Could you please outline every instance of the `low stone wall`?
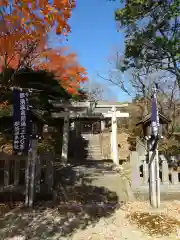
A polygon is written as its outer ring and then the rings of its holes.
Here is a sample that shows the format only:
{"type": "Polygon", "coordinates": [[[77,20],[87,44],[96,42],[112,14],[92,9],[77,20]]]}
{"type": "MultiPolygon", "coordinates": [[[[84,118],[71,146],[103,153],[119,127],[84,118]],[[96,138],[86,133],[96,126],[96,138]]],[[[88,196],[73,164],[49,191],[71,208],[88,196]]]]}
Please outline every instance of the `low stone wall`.
{"type": "MultiPolygon", "coordinates": [[[[132,171],[131,178],[131,186],[133,191],[141,193],[142,192],[148,192],[149,188],[149,176],[148,165],[147,161],[146,156],[139,156],[138,152],[134,151],[132,151],[130,155],[130,163],[132,171]]],[[[161,183],[160,185],[161,193],[165,194],[168,193],[175,193],[179,192],[180,194],[180,173],[179,168],[177,168],[169,167],[170,159],[169,161],[162,155],[159,156],[160,168],[159,174],[161,183]]]]}

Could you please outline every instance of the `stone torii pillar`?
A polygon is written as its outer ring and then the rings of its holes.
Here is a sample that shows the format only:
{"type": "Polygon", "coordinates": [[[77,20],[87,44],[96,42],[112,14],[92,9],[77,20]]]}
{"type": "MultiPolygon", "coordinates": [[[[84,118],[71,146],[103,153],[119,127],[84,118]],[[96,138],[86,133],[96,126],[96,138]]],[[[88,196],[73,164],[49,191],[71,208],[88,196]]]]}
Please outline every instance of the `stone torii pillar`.
{"type": "Polygon", "coordinates": [[[113,160],[116,165],[119,165],[119,159],[118,148],[117,133],[117,123],[116,108],[114,105],[112,108],[112,120],[111,118],[112,124],[112,134],[111,132],[112,136],[112,152],[113,160]]]}
{"type": "Polygon", "coordinates": [[[63,163],[67,163],[68,157],[68,151],[69,135],[69,112],[67,109],[66,112],[64,114],[64,121],[63,132],[62,147],[61,159],[63,163]]]}
{"type": "Polygon", "coordinates": [[[121,113],[120,111],[116,111],[116,107],[114,106],[112,106],[112,110],[107,113],[109,114],[104,114],[103,113],[104,117],[111,118],[112,125],[111,142],[111,156],[113,160],[114,164],[119,165],[119,158],[118,149],[117,132],[117,118],[128,117],[129,117],[129,113],[121,113]]]}
{"type": "Polygon", "coordinates": [[[80,112],[87,111],[87,110],[90,106],[90,104],[88,101],[76,102],[67,103],[65,102],[57,102],[49,101],[53,106],[54,107],[58,110],[58,108],[64,108],[64,111],[62,112],[54,112],[50,115],[54,118],[59,118],[64,119],[63,133],[62,144],[62,148],[61,159],[64,164],[66,164],[68,160],[68,150],[69,136],[70,120],[71,116],[75,117],[79,115],[80,112]]]}

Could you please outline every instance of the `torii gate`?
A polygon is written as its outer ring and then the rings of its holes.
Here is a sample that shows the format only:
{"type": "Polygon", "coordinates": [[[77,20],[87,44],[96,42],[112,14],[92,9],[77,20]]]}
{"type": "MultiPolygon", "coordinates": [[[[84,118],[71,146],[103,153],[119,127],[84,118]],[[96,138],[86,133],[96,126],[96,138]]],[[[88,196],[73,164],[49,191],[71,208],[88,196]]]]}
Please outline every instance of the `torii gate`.
{"type": "Polygon", "coordinates": [[[50,115],[54,118],[64,118],[63,134],[62,149],[61,158],[64,163],[67,163],[68,157],[68,151],[69,133],[69,126],[70,118],[73,117],[78,116],[81,114],[79,113],[85,112],[85,114],[87,114],[87,110],[90,108],[90,104],[92,104],[88,101],[83,101],[67,103],[56,102],[50,101],[55,108],[64,108],[64,112],[54,113],[53,113],[50,115]]]}
{"type": "MultiPolygon", "coordinates": [[[[82,101],[84,102],[68,103],[58,103],[52,102],[54,107],[59,108],[57,107],[62,107],[66,110],[64,111],[66,112],[52,113],[52,117],[57,118],[64,118],[63,138],[62,149],[62,153],[61,157],[64,162],[67,162],[68,155],[68,151],[69,131],[69,118],[77,116],[81,117],[81,114],[85,112],[85,116],[87,114],[87,110],[91,108],[91,103],[88,101],[82,101]]],[[[129,117],[129,113],[120,113],[122,112],[115,110],[118,108],[123,107],[127,107],[128,105],[129,104],[115,105],[101,104],[97,104],[96,108],[102,108],[109,109],[111,106],[111,110],[106,113],[102,113],[102,115],[106,118],[111,118],[112,124],[111,145],[111,154],[113,162],[117,165],[119,165],[118,147],[117,140],[117,118],[128,117],[129,117]]]]}
{"type": "Polygon", "coordinates": [[[111,154],[114,164],[119,165],[119,157],[118,150],[117,133],[117,118],[127,117],[125,118],[129,117],[129,113],[121,113],[120,111],[116,111],[116,106],[112,106],[112,110],[107,113],[108,114],[102,114],[107,118],[111,118],[112,125],[111,142],[111,154]]]}

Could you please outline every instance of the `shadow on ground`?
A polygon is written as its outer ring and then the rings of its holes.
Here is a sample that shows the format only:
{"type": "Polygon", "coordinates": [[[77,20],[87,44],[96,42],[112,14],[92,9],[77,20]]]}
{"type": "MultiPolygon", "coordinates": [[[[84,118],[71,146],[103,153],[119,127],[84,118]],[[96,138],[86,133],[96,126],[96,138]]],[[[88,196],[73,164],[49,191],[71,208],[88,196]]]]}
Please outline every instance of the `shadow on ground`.
{"type": "Polygon", "coordinates": [[[41,201],[47,197],[45,196],[41,196],[41,200],[39,199],[32,210],[23,208],[22,202],[11,210],[3,204],[0,208],[0,239],[6,239],[14,237],[22,237],[18,239],[40,240],[41,239],[63,239],[63,236],[66,240],[69,235],[72,235],[75,230],[86,228],[88,225],[96,223],[102,217],[109,217],[119,206],[118,204],[119,200],[117,195],[115,192],[111,191],[104,187],[91,186],[90,181],[90,176],[84,175],[77,180],[74,173],[74,178],[64,188],[66,196],[63,200],[61,197],[62,193],[60,188],[57,187],[58,197],[55,202],[51,200],[41,201]]]}

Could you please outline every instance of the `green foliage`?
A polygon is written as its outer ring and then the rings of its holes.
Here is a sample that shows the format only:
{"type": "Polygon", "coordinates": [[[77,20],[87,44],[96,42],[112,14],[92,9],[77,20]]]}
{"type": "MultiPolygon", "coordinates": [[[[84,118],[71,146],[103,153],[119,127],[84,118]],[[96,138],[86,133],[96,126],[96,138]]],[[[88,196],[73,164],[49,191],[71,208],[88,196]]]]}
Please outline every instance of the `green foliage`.
{"type": "MultiPolygon", "coordinates": [[[[79,94],[75,95],[70,95],[64,88],[60,86],[59,82],[54,78],[53,74],[45,71],[34,71],[28,68],[24,68],[15,73],[13,69],[5,69],[0,75],[0,118],[2,126],[0,128],[0,147],[7,145],[12,147],[12,122],[10,117],[12,116],[12,92],[9,87],[17,86],[22,88],[40,90],[38,91],[33,91],[33,93],[30,97],[30,103],[33,107],[33,111],[40,118],[47,121],[50,126],[53,121],[50,113],[52,109],[52,106],[49,102],[49,100],[68,100],[72,99],[77,101],[79,100],[86,99],[86,93],[79,88],[79,94]],[[14,73],[13,82],[9,82],[9,78],[11,80],[14,73]],[[4,104],[7,100],[8,105],[4,104]]],[[[38,144],[38,152],[47,152],[56,150],[57,148],[60,149],[59,142],[61,141],[57,137],[50,134],[48,138],[43,138],[38,144]]],[[[58,133],[58,137],[61,138],[59,131],[58,133]]]]}
{"type": "MultiPolygon", "coordinates": [[[[86,98],[86,93],[80,89],[79,94],[75,95],[70,95],[64,88],[60,86],[59,82],[55,79],[53,74],[43,70],[35,71],[29,68],[24,68],[15,73],[13,69],[5,69],[3,73],[0,74],[0,90],[1,94],[0,99],[0,103],[6,101],[12,106],[12,92],[9,87],[18,86],[22,88],[34,89],[39,91],[37,93],[34,90],[30,99],[30,103],[34,109],[48,111],[51,109],[51,105],[49,104],[49,100],[55,100],[62,99],[67,101],[71,99],[78,100],[86,98]],[[14,73],[13,82],[9,82],[9,80],[14,73]]],[[[7,109],[2,109],[0,112],[0,116],[2,111],[3,116],[7,113],[7,109]]]]}
{"type": "Polygon", "coordinates": [[[177,81],[180,87],[180,0],[171,0],[173,1],[165,0],[160,1],[154,0],[124,0],[124,8],[118,9],[115,13],[115,19],[121,23],[121,27],[125,29],[126,36],[125,47],[125,65],[127,67],[123,70],[126,70],[133,67],[139,69],[145,66],[150,69],[162,70],[163,71],[168,71],[176,76],[177,81]]]}
{"type": "Polygon", "coordinates": [[[38,90],[42,91],[41,92],[40,98],[44,97],[50,99],[58,98],[69,99],[72,97],[64,88],[60,86],[59,82],[55,79],[53,74],[42,70],[35,71],[29,68],[24,68],[15,73],[13,69],[5,69],[3,73],[0,76],[0,80],[1,92],[2,92],[4,96],[3,100],[10,100],[9,95],[10,93],[9,88],[14,86],[18,86],[22,88],[30,88],[38,90]],[[9,79],[11,79],[14,73],[13,82],[9,82],[9,79]]]}

